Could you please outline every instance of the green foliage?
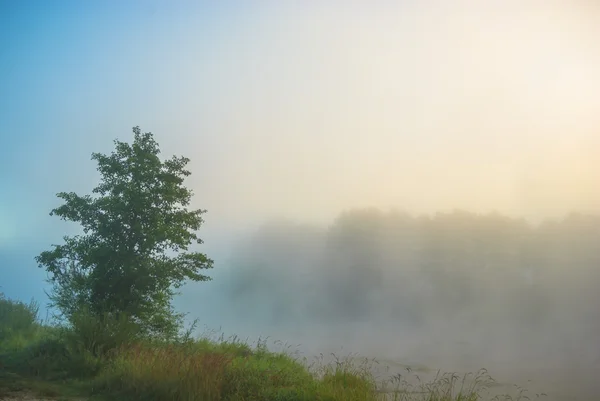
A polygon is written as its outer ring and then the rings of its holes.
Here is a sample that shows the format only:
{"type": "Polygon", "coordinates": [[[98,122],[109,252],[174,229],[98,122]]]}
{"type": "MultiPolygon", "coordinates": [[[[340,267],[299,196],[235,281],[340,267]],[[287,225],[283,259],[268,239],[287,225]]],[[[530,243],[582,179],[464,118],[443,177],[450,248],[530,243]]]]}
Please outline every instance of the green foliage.
{"type": "Polygon", "coordinates": [[[139,326],[141,334],[171,337],[176,334],[183,317],[173,311],[171,301],[176,289],[187,280],[200,281],[210,280],[199,270],[212,268],[212,261],[205,254],[187,251],[192,243],[203,243],[194,232],[202,226],[204,210],[187,210],[193,193],[183,185],[184,178],[191,174],[185,167],[190,160],[181,156],[162,161],[159,157],[160,150],[151,133],[143,133],[135,126],[133,145],[115,140],[116,149],[109,155],[94,153],[91,159],[96,160],[102,181],[93,191],[94,196],[62,192],[56,195],[66,203],[50,212],[62,219],[79,223],[83,229],[83,234],[64,238],[64,245],[54,245],[52,250],[42,252],[35,260],[48,271],[53,288],[50,299],[63,315],[72,321],[81,309],[105,320],[107,314],[118,320],[122,316],[129,318],[139,326]]]}
{"type": "Polygon", "coordinates": [[[37,319],[39,308],[38,304],[33,301],[28,304],[6,298],[3,293],[0,293],[0,350],[8,348],[17,348],[37,335],[40,329],[37,319]]]}
{"type": "MultiPolygon", "coordinates": [[[[99,337],[103,332],[99,329],[104,322],[87,320],[88,326],[81,324],[84,319],[78,315],[73,327],[50,326],[37,321],[38,309],[38,304],[33,301],[28,304],[16,300],[8,299],[0,293],[0,353],[0,367],[9,367],[11,371],[34,377],[57,378],[74,377],[93,373],[98,367],[98,360],[91,352],[94,348],[83,342],[90,337],[99,337]]],[[[107,343],[106,338],[110,337],[113,343],[121,337],[112,335],[106,336],[93,344],[107,343]]],[[[111,329],[113,333],[120,328],[112,323],[111,329]]]]}
{"type": "Polygon", "coordinates": [[[378,399],[378,395],[368,372],[359,372],[344,368],[333,369],[320,378],[311,372],[300,362],[284,354],[268,352],[260,346],[252,350],[245,343],[223,341],[215,342],[200,340],[186,345],[169,344],[149,346],[144,344],[122,350],[94,382],[94,387],[99,393],[120,396],[124,399],[173,400],[260,400],[270,401],[331,400],[365,401],[378,399]]]}
{"type": "Polygon", "coordinates": [[[81,309],[74,314],[71,319],[71,326],[69,330],[64,330],[63,338],[69,346],[71,350],[77,353],[88,353],[95,357],[103,357],[108,355],[112,351],[120,347],[129,345],[136,339],[140,338],[140,327],[129,319],[124,315],[117,316],[107,313],[105,313],[99,316],[91,313],[85,309],[81,309]]]}

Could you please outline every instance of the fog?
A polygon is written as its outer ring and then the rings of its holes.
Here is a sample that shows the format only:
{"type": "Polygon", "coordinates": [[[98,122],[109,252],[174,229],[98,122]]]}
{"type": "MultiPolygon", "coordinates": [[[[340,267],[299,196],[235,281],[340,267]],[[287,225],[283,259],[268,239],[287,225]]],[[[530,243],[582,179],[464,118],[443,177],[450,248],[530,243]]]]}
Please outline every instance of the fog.
{"type": "MultiPolygon", "coordinates": [[[[255,225],[273,216],[325,224],[340,211],[352,207],[400,207],[418,214],[456,208],[485,213],[495,210],[532,219],[557,218],[572,210],[595,211],[600,203],[600,170],[596,154],[600,144],[598,107],[600,52],[597,8],[585,2],[455,2],[427,1],[366,6],[350,2],[346,6],[326,1],[322,5],[266,7],[235,27],[237,41],[224,43],[215,56],[219,76],[227,74],[228,96],[218,97],[210,107],[222,117],[208,117],[217,124],[210,139],[189,138],[183,142],[191,149],[210,146],[211,171],[204,160],[199,160],[195,186],[202,191],[202,206],[212,211],[212,221],[237,225],[253,217],[255,225]]],[[[173,132],[172,126],[159,124],[154,131],[173,132]]],[[[182,129],[196,125],[182,121],[182,129]]]]}
{"type": "Polygon", "coordinates": [[[110,152],[113,138],[130,142],[130,126],[153,132],[164,155],[182,155],[191,158],[189,185],[195,192],[192,206],[208,210],[200,236],[206,242],[200,248],[216,261],[211,282],[186,285],[176,305],[204,328],[251,339],[266,335],[294,345],[305,355],[357,353],[400,368],[405,365],[464,372],[486,367],[501,383],[516,383],[566,399],[591,399],[599,390],[592,373],[599,368],[598,306],[600,206],[600,98],[600,7],[592,1],[477,0],[371,1],[323,1],[315,2],[142,2],[50,7],[5,6],[0,14],[2,87],[10,95],[0,102],[1,165],[0,240],[3,292],[24,299],[43,294],[32,257],[74,230],[48,216],[58,191],[90,192],[98,178],[88,156],[93,152],[110,152]]]}
{"type": "Polygon", "coordinates": [[[600,226],[597,216],[600,203],[600,166],[597,159],[600,49],[597,6],[583,2],[421,2],[417,4],[366,6],[281,7],[248,42],[260,37],[259,50],[249,44],[254,93],[234,100],[235,118],[227,124],[237,133],[219,175],[219,188],[235,188],[235,192],[204,189],[207,202],[216,193],[228,194],[208,209],[207,231],[219,221],[231,221],[236,236],[219,241],[213,282],[187,288],[179,304],[206,327],[254,339],[266,336],[294,344],[305,356],[354,353],[376,358],[395,372],[407,365],[462,372],[486,368],[500,383],[515,383],[531,389],[531,396],[544,391],[553,399],[592,399],[599,390],[594,374],[600,366],[598,312],[599,252],[596,247],[600,226]]]}
{"type": "Polygon", "coordinates": [[[403,212],[363,209],[344,212],[328,226],[311,226],[281,220],[268,223],[239,240],[214,276],[215,281],[188,288],[183,298],[193,317],[198,318],[204,333],[213,329],[225,335],[237,335],[251,342],[266,337],[287,342],[293,351],[308,357],[323,353],[346,357],[352,354],[377,359],[380,365],[377,370],[382,379],[405,366],[428,368],[419,372],[423,379],[438,370],[463,373],[485,368],[501,383],[521,385],[535,393],[544,391],[556,399],[591,399],[598,391],[596,374],[600,366],[600,319],[598,286],[600,282],[598,239],[600,232],[600,216],[572,214],[563,219],[536,224],[495,214],[479,215],[462,211],[451,211],[428,216],[412,216],[403,212]]]}

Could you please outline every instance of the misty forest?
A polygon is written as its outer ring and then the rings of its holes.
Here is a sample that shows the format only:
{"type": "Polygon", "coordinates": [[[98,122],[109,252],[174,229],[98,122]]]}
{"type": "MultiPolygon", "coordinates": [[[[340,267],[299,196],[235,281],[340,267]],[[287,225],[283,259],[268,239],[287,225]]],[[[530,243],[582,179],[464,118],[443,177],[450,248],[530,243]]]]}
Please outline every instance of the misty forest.
{"type": "Polygon", "coordinates": [[[218,285],[218,293],[230,300],[219,313],[236,323],[229,326],[250,328],[267,327],[282,330],[282,337],[289,338],[291,333],[300,341],[316,343],[313,352],[325,351],[317,344],[327,344],[337,350],[344,343],[347,350],[390,360],[390,355],[410,363],[422,363],[436,368],[470,370],[488,367],[501,376],[518,383],[523,377],[567,392],[580,385],[571,375],[576,372],[579,379],[591,386],[600,357],[597,339],[600,334],[600,296],[597,290],[600,281],[598,240],[600,232],[600,217],[572,213],[563,219],[535,224],[497,214],[480,215],[463,211],[448,211],[429,216],[412,216],[401,212],[366,209],[344,212],[326,228],[281,221],[266,224],[238,244],[228,260],[226,272],[218,285]]]}

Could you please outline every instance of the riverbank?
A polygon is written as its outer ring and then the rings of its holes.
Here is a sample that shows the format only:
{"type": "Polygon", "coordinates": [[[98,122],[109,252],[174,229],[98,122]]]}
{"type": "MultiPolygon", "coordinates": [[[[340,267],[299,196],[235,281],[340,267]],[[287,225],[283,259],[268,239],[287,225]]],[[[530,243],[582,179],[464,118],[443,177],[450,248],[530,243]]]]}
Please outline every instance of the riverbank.
{"type": "Polygon", "coordinates": [[[272,351],[262,339],[251,345],[236,338],[192,338],[189,332],[168,340],[136,337],[130,333],[128,323],[108,318],[101,320],[84,315],[70,327],[38,322],[36,306],[0,297],[0,399],[11,400],[71,399],[128,400],[277,401],[370,401],[381,400],[476,401],[495,384],[485,370],[473,375],[437,374],[431,380],[416,383],[406,379],[423,372],[412,372],[407,365],[405,374],[393,374],[383,379],[375,374],[377,361],[354,356],[348,357],[329,355],[311,361],[286,350],[272,351]]]}

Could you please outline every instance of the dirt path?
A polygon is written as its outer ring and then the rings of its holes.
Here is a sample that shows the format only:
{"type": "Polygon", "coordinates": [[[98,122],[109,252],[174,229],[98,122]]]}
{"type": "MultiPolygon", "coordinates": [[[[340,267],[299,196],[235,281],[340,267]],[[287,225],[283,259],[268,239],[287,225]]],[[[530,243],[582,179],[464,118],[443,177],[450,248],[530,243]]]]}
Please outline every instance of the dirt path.
{"type": "Polygon", "coordinates": [[[5,395],[4,396],[0,395],[0,400],[5,401],[56,401],[58,398],[41,398],[34,394],[26,392],[20,391],[22,392],[12,392],[5,395]]]}
{"type": "Polygon", "coordinates": [[[0,395],[0,401],[85,401],[85,399],[81,398],[63,397],[65,396],[53,397],[49,397],[37,395],[35,393],[27,391],[17,391],[15,392],[9,392],[5,394],[0,395]]]}

